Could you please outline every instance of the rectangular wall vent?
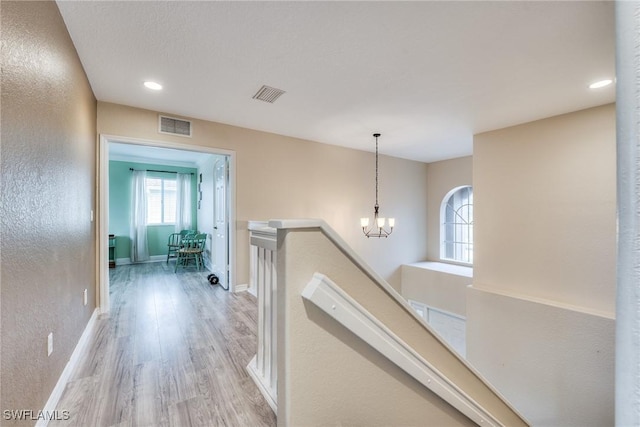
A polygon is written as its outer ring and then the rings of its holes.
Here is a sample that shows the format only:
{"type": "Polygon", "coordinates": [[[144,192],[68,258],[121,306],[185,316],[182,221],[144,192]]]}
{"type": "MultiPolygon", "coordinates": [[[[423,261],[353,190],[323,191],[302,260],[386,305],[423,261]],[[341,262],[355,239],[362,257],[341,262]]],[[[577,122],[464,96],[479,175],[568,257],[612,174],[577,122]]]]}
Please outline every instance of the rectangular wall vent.
{"type": "Polygon", "coordinates": [[[191,122],[186,120],[159,115],[159,133],[190,137],[192,136],[191,122]]]}
{"type": "Polygon", "coordinates": [[[275,88],[270,87],[265,85],[264,84],[252,98],[270,103],[274,103],[281,95],[285,93],[285,91],[275,88]]]}

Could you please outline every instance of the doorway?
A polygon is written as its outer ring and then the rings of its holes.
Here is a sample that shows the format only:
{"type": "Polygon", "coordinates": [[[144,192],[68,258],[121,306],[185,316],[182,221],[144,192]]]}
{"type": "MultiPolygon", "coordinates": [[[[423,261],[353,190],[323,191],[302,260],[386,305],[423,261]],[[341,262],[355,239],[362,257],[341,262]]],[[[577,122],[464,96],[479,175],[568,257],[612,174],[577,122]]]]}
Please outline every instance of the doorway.
{"type": "MultiPolygon", "coordinates": [[[[122,235],[120,247],[129,243],[127,228],[120,220],[110,223],[112,210],[110,206],[110,163],[114,168],[122,166],[121,162],[126,161],[134,164],[141,169],[155,169],[152,165],[169,165],[164,169],[174,169],[178,167],[190,167],[194,174],[192,190],[195,194],[193,216],[198,230],[208,235],[205,253],[205,268],[219,277],[221,287],[234,292],[235,263],[234,254],[235,237],[234,228],[229,226],[231,222],[235,223],[235,153],[231,151],[206,147],[194,146],[188,144],[143,140],[117,136],[101,135],[100,140],[98,178],[99,191],[98,238],[99,306],[101,312],[109,312],[109,272],[108,268],[109,248],[109,234],[115,234],[112,228],[118,228],[118,234],[122,235]]],[[[152,255],[152,261],[160,261],[166,259],[166,253],[162,247],[163,253],[152,255]]],[[[127,263],[128,259],[118,256],[122,263],[127,263]]]]}

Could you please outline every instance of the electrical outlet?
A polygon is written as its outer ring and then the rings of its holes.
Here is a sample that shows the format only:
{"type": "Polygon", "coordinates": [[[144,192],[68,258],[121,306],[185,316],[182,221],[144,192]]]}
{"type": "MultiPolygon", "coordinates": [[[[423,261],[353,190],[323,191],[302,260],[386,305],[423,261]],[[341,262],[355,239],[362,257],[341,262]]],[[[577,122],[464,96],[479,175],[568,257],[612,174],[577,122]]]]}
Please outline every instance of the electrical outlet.
{"type": "Polygon", "coordinates": [[[53,333],[51,332],[48,336],[47,344],[48,346],[48,356],[50,356],[52,354],[53,350],[53,333]]]}
{"type": "Polygon", "coordinates": [[[94,212],[92,209],[90,212],[90,221],[93,222],[94,218],[94,212]]]}
{"type": "Polygon", "coordinates": [[[87,289],[84,289],[83,294],[83,302],[84,306],[86,306],[88,302],[88,293],[87,289]]]}

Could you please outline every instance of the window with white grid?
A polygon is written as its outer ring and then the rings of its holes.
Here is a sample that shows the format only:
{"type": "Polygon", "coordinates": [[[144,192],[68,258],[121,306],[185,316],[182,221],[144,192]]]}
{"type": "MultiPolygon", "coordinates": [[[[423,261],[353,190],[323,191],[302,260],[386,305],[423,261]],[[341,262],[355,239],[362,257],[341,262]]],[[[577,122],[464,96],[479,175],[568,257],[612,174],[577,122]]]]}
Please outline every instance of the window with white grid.
{"type": "Polygon", "coordinates": [[[154,225],[175,224],[176,216],[176,179],[154,178],[146,178],[147,194],[147,224],[154,225]]]}
{"type": "Polygon", "coordinates": [[[467,264],[473,264],[473,191],[471,186],[465,186],[454,189],[446,195],[442,203],[441,210],[441,247],[440,256],[443,261],[452,261],[467,264]]]}

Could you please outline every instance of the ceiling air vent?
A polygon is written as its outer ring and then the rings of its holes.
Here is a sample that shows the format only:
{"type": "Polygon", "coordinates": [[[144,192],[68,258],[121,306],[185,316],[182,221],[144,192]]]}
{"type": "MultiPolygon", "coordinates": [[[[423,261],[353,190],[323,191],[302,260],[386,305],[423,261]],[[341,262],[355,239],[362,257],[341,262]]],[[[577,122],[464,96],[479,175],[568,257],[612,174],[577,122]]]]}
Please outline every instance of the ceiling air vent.
{"type": "Polygon", "coordinates": [[[186,120],[159,115],[159,133],[190,137],[192,137],[191,122],[186,120]]]}
{"type": "Polygon", "coordinates": [[[285,93],[285,91],[264,85],[258,91],[252,98],[270,103],[274,103],[281,95],[285,93]]]}

